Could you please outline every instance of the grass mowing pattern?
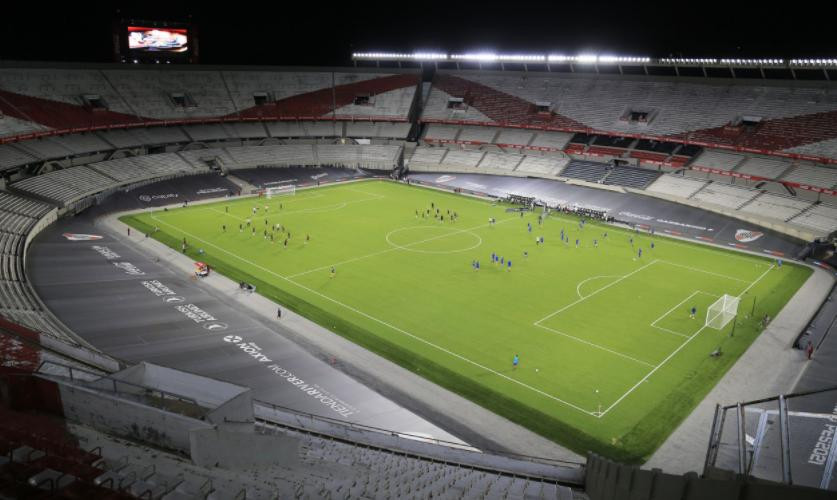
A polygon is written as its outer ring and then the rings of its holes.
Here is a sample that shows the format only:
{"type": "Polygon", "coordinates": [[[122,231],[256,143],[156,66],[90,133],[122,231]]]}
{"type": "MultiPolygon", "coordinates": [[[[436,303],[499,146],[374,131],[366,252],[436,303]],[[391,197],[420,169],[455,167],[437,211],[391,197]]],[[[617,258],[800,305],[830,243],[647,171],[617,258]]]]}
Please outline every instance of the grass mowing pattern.
{"type": "Polygon", "coordinates": [[[769,259],[589,223],[580,228],[578,218],[553,214],[539,227],[537,214],[506,213],[506,206],[447,193],[383,181],[368,181],[297,192],[296,196],[236,200],[122,217],[123,221],[179,251],[185,236],[188,254],[234,280],[252,282],[263,295],[426,378],[580,453],[591,450],[624,462],[640,462],[647,459],[759,334],[762,315],[774,317],[812,272],[806,267],[788,264],[777,269],[769,259]],[[723,293],[742,294],[739,317],[722,331],[703,328],[707,307],[723,293]],[[285,249],[285,233],[277,232],[273,243],[262,234],[276,223],[292,234],[285,249]],[[430,208],[432,203],[446,216],[444,222],[415,215],[430,208]],[[489,262],[492,252],[512,260],[512,269],[489,262]],[[512,368],[513,354],[520,354],[521,366],[512,368]],[[696,320],[688,317],[691,306],[699,308],[696,320]],[[717,358],[708,355],[719,346],[724,354],[717,358]],[[460,215],[451,223],[447,211],[460,215]],[[544,236],[544,245],[534,243],[537,236],[544,236]],[[570,243],[559,240],[563,229],[570,243]],[[250,218],[256,233],[245,225],[250,218]],[[479,259],[480,271],[471,267],[479,259]]]}

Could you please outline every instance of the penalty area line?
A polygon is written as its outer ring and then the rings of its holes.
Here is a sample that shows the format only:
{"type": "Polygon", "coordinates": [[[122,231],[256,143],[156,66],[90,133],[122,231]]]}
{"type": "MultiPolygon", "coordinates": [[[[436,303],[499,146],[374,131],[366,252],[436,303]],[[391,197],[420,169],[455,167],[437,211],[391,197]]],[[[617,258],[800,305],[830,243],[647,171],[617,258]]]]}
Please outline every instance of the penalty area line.
{"type": "MultiPolygon", "coordinates": [[[[704,326],[699,329],[655,367],[638,382],[600,414],[597,418],[601,418],[624,399],[650,377],[654,373],[671,359],[707,327],[705,323],[704,326]]],[[[765,277],[775,266],[775,264],[769,267],[766,271],[755,280],[744,290],[740,293],[739,297],[745,293],[765,277]]]]}

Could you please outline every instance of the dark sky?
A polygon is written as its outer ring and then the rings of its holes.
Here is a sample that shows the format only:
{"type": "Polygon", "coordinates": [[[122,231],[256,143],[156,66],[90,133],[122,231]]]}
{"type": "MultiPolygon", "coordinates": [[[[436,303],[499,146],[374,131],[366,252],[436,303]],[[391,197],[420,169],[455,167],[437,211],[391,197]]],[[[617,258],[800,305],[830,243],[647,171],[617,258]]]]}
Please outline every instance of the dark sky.
{"type": "Polygon", "coordinates": [[[502,2],[397,2],[303,0],[289,1],[273,0],[268,7],[246,2],[131,2],[117,9],[118,2],[65,2],[61,4],[14,2],[14,6],[5,7],[0,22],[0,60],[111,61],[111,24],[117,18],[192,20],[199,27],[202,64],[346,65],[353,51],[382,50],[408,51],[426,49],[456,52],[486,49],[501,52],[575,53],[586,51],[623,55],[659,57],[678,55],[689,57],[837,57],[837,29],[832,25],[837,9],[832,2],[781,2],[766,0],[759,3],[675,1],[658,4],[647,2],[532,2],[509,0],[502,2]]]}

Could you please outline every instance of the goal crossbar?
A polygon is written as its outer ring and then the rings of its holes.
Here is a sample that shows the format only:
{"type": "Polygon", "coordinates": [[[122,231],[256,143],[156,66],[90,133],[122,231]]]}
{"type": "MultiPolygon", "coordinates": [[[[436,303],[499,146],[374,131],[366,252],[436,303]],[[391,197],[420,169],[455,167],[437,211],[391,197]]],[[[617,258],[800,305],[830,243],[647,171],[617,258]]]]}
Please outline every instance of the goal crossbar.
{"type": "Polygon", "coordinates": [[[728,323],[734,319],[737,314],[740,298],[738,297],[725,294],[708,307],[705,326],[719,330],[724,328],[728,323]]]}

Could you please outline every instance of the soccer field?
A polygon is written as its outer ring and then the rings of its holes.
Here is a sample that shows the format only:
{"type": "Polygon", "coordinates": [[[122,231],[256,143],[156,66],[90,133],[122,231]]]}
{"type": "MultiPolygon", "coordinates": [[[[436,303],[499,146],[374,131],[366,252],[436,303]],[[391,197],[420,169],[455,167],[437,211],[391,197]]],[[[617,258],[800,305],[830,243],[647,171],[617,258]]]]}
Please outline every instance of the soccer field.
{"type": "Polygon", "coordinates": [[[508,205],[386,181],[364,181],[301,191],[287,197],[238,199],[122,217],[123,221],[146,233],[159,228],[154,237],[179,251],[185,237],[189,255],[233,279],[256,283],[258,292],[405,367],[504,416],[578,452],[592,450],[622,461],[638,462],[647,458],[704,396],[758,335],[764,313],[774,317],[812,272],[808,268],[788,263],[778,268],[772,260],[590,222],[580,227],[578,217],[552,214],[539,226],[537,213],[507,213],[508,205]],[[725,294],[741,297],[738,317],[721,331],[704,326],[708,306],[725,294]],[[446,216],[444,222],[415,215],[432,207],[446,216]],[[284,226],[272,242],[263,232],[278,224],[284,226]],[[513,265],[491,263],[492,252],[513,265]],[[569,244],[561,242],[561,230],[569,236],[569,244]],[[690,308],[697,307],[697,318],[690,318],[690,308]],[[447,211],[459,214],[452,223],[447,211]],[[722,356],[709,356],[720,347],[722,356]],[[520,365],[511,364],[518,353],[520,365]]]}

